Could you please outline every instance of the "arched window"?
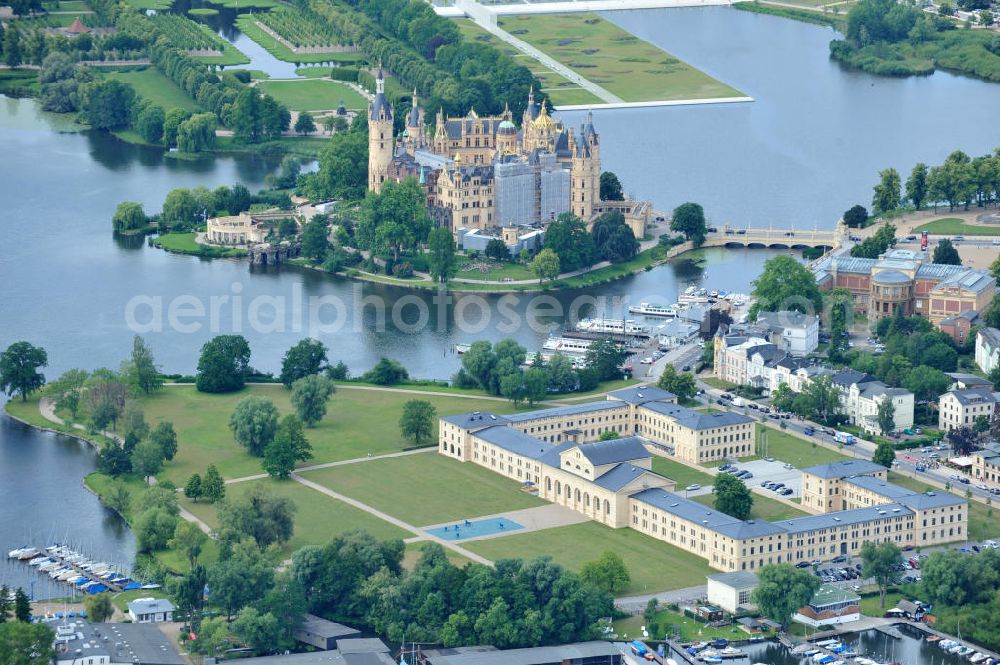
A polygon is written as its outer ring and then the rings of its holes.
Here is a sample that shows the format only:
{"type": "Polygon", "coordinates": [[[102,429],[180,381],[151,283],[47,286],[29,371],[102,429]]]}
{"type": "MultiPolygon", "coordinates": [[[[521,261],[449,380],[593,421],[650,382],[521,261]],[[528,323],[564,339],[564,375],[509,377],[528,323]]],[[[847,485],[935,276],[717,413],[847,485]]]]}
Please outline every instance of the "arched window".
{"type": "Polygon", "coordinates": [[[611,511],[611,506],[609,500],[605,499],[604,501],[605,511],[606,514],[610,515],[611,511]]]}
{"type": "Polygon", "coordinates": [[[590,497],[589,493],[584,493],[584,502],[585,506],[590,507],[590,497]]]}
{"type": "Polygon", "coordinates": [[[575,491],[575,499],[578,503],[581,499],[581,492],[578,488],[575,491]]]}

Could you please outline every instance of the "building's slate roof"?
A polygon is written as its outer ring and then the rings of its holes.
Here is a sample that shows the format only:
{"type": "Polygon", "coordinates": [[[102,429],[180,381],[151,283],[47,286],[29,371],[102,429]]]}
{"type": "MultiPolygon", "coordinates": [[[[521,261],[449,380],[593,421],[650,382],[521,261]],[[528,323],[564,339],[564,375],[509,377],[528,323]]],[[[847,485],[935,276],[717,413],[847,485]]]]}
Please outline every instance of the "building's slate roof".
{"type": "Polygon", "coordinates": [[[653,401],[666,401],[676,399],[676,395],[668,391],[659,388],[655,386],[636,386],[608,392],[606,396],[632,404],[642,404],[653,401]]]}
{"type": "Polygon", "coordinates": [[[736,571],[734,572],[713,574],[707,576],[707,579],[721,583],[736,589],[743,589],[757,586],[758,580],[757,575],[752,572],[746,571],[736,571]]]}
{"type": "Polygon", "coordinates": [[[594,484],[609,491],[616,492],[635,480],[645,475],[660,476],[642,467],[635,466],[626,462],[622,462],[617,464],[611,469],[594,480],[594,484]]]}
{"type": "Polygon", "coordinates": [[[984,388],[971,388],[969,389],[949,391],[949,393],[945,393],[953,396],[958,402],[964,406],[975,404],[990,403],[995,403],[998,399],[997,394],[984,388]]]}
{"type": "Polygon", "coordinates": [[[627,437],[598,442],[578,444],[580,452],[595,466],[650,458],[651,455],[640,440],[636,437],[627,437]]]}
{"type": "Polygon", "coordinates": [[[520,423],[538,420],[546,418],[582,415],[604,411],[628,408],[625,403],[613,400],[603,400],[592,402],[554,407],[506,416],[507,420],[512,423],[520,423]]]}
{"type": "Polygon", "coordinates": [[[442,420],[464,429],[473,429],[483,427],[490,427],[509,422],[505,416],[500,416],[487,411],[480,412],[470,412],[448,416],[444,416],[442,420]]]}
{"type": "Polygon", "coordinates": [[[536,665],[544,663],[561,663],[569,661],[591,662],[587,659],[594,659],[622,654],[611,642],[595,641],[590,642],[553,646],[479,652],[463,652],[450,655],[436,655],[427,659],[428,665],[536,665]]]}
{"type": "Polygon", "coordinates": [[[869,522],[879,519],[886,519],[903,515],[913,516],[913,511],[899,503],[889,503],[880,505],[796,518],[780,521],[773,524],[790,533],[800,533],[869,522]]]}
{"type": "Polygon", "coordinates": [[[886,471],[886,467],[867,460],[857,459],[848,459],[801,469],[803,474],[807,473],[824,479],[845,478],[849,476],[873,474],[886,471]]]}
{"type": "MultiPolygon", "coordinates": [[[[533,459],[537,459],[550,450],[553,446],[537,438],[521,432],[513,428],[503,425],[498,425],[477,432],[476,436],[487,442],[498,446],[513,453],[533,459]]],[[[555,466],[559,467],[559,463],[557,458],[555,466]]]]}
{"type": "Polygon", "coordinates": [[[655,402],[650,402],[639,407],[672,417],[684,427],[695,430],[704,430],[753,422],[751,418],[734,412],[712,413],[705,413],[688,409],[673,403],[655,402]]]}

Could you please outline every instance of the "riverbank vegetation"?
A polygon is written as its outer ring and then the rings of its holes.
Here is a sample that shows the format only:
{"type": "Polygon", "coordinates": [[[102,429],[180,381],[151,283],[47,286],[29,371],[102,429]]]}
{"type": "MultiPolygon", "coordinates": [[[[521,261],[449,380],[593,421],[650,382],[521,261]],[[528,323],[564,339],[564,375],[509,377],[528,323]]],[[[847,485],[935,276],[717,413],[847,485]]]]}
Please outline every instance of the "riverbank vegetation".
{"type": "Polygon", "coordinates": [[[937,67],[1000,83],[1000,48],[994,31],[960,28],[953,19],[944,16],[936,16],[911,5],[897,3],[892,0],[860,0],[849,12],[845,38],[832,41],[830,45],[831,57],[846,65],[879,75],[901,76],[931,74],[937,67]]]}
{"type": "Polygon", "coordinates": [[[580,75],[628,102],[666,100],[739,97],[742,93],[714,79],[655,46],[636,37],[596,14],[535,14],[528,16],[505,16],[499,19],[499,27],[534,46],[580,75]]]}
{"type": "Polygon", "coordinates": [[[797,8],[784,5],[774,5],[754,0],[750,1],[735,2],[732,6],[739,10],[762,14],[782,17],[809,23],[828,26],[842,32],[847,28],[846,16],[837,13],[816,11],[805,8],[797,8]]]}

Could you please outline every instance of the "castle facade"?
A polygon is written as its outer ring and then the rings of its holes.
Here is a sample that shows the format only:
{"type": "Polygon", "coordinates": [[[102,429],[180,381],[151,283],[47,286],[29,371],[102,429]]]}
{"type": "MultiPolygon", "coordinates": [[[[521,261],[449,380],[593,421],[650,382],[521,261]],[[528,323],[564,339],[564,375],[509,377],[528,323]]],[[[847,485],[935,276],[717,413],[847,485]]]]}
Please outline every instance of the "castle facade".
{"type": "Polygon", "coordinates": [[[394,114],[384,94],[384,80],[379,72],[375,96],[369,107],[369,190],[379,193],[385,181],[415,177],[426,191],[432,218],[452,231],[458,240],[497,237],[507,240],[536,232],[565,212],[571,212],[589,224],[603,212],[620,211],[638,239],[643,237],[651,217],[651,205],[644,201],[602,201],[600,195],[600,139],[590,114],[577,132],[552,117],[545,103],[537,104],[532,90],[519,129],[508,107],[498,116],[481,117],[472,109],[463,117],[452,118],[439,111],[431,129],[415,91],[402,134],[393,136],[394,114]]]}

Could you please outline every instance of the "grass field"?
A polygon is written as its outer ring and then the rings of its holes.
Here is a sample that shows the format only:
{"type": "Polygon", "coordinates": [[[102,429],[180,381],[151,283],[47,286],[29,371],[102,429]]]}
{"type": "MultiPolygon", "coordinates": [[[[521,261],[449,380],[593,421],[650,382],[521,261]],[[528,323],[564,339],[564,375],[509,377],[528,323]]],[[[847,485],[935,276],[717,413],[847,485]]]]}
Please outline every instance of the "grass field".
{"type": "Polygon", "coordinates": [[[480,27],[470,19],[456,19],[455,23],[466,40],[490,45],[514,58],[518,63],[527,66],[543,85],[542,89],[549,97],[554,105],[597,104],[603,103],[598,97],[555,72],[480,27]]]}
{"type": "Polygon", "coordinates": [[[416,526],[425,526],[450,521],[545,505],[544,501],[520,490],[517,483],[471,463],[463,463],[429,452],[415,455],[384,459],[302,473],[303,477],[358,500],[416,526]]]}
{"type": "MultiPolygon", "coordinates": [[[[774,499],[755,492],[753,496],[753,505],[751,513],[751,519],[770,521],[777,521],[807,516],[811,514],[774,499]]],[[[714,507],[715,494],[709,494],[692,497],[694,501],[710,507],[714,507]]]]}
{"type": "Polygon", "coordinates": [[[797,468],[803,468],[848,459],[849,457],[783,431],[757,424],[757,451],[760,456],[766,455],[791,464],[797,468]],[[762,447],[761,432],[767,430],[767,443],[766,450],[762,447]]]}
{"type": "Polygon", "coordinates": [[[969,224],[958,218],[942,218],[919,226],[913,229],[914,234],[925,231],[932,235],[967,235],[996,236],[1000,235],[1000,226],[990,225],[969,224]]]}
{"type": "Polygon", "coordinates": [[[652,468],[655,472],[668,477],[676,481],[678,491],[682,491],[687,486],[695,483],[704,486],[708,486],[714,483],[713,476],[671,459],[655,455],[652,458],[652,468]]]}
{"type": "Polygon", "coordinates": [[[196,242],[196,233],[171,233],[157,236],[153,241],[154,245],[169,252],[217,258],[228,257],[237,257],[246,255],[246,250],[238,248],[222,248],[203,245],[196,242]]]}
{"type": "MultiPolygon", "coordinates": [[[[256,486],[264,486],[276,495],[290,499],[296,505],[295,526],[292,538],[285,548],[290,552],[306,545],[322,545],[338,534],[355,529],[363,529],[379,539],[409,538],[413,534],[350,505],[337,500],[292,480],[280,481],[267,479],[226,485],[227,497],[232,498],[243,496],[256,486]]],[[[215,505],[205,503],[197,503],[181,498],[182,505],[214,529],[218,527],[215,505]]]]}
{"type": "MultiPolygon", "coordinates": [[[[732,626],[709,627],[679,613],[664,609],[657,612],[653,621],[661,627],[661,632],[656,635],[650,635],[651,638],[662,639],[668,634],[673,634],[675,627],[679,630],[681,641],[709,640],[718,638],[735,639],[732,626]]],[[[642,638],[641,629],[646,623],[643,615],[639,614],[615,621],[613,625],[617,634],[624,639],[626,635],[630,640],[637,637],[642,638]]],[[[740,631],[738,635],[743,638],[745,634],[740,631]]]]}
{"type": "MultiPolygon", "coordinates": [[[[261,473],[260,460],[247,454],[234,440],[228,426],[229,418],[239,400],[251,394],[271,398],[282,414],[291,413],[290,392],[280,385],[255,385],[236,393],[224,394],[198,393],[193,386],[171,386],[139,401],[150,424],[165,420],[172,421],[178,434],[179,450],[177,457],[167,465],[161,475],[182,486],[194,472],[203,473],[209,464],[214,463],[226,479],[261,473]]],[[[397,451],[413,445],[400,437],[398,421],[404,403],[410,399],[426,399],[436,407],[439,416],[486,408],[507,414],[513,410],[507,401],[486,402],[461,398],[414,395],[403,393],[340,389],[330,400],[326,417],[314,428],[305,431],[312,446],[314,458],[310,464],[364,457],[369,453],[378,454],[397,451]]],[[[436,420],[435,430],[429,443],[436,442],[436,420]]]]}
{"type": "MultiPolygon", "coordinates": [[[[295,53],[281,42],[262,30],[257,24],[252,14],[240,14],[236,20],[236,26],[245,34],[279,60],[300,64],[341,62],[346,63],[354,63],[363,59],[362,54],[349,52],[341,53],[295,53]]],[[[222,4],[228,8],[234,6],[237,1],[241,9],[249,6],[244,4],[247,0],[226,0],[226,2],[212,4],[222,4]]],[[[259,2],[267,4],[266,9],[277,5],[270,0],[248,0],[253,3],[259,2]]]]}
{"type": "Polygon", "coordinates": [[[881,605],[878,593],[863,595],[861,599],[860,607],[862,615],[873,617],[883,617],[886,610],[894,608],[899,601],[906,598],[902,593],[895,591],[887,591],[885,599],[885,604],[884,609],[881,605]]]}
{"type": "Polygon", "coordinates": [[[718,81],[647,42],[643,41],[595,14],[553,14],[503,17],[499,21],[500,27],[544,52],[572,70],[628,102],[712,98],[742,96],[740,92],[718,81]]]}
{"type": "Polygon", "coordinates": [[[507,262],[499,263],[481,258],[477,259],[471,259],[467,257],[459,257],[455,277],[464,279],[485,280],[498,280],[506,278],[517,280],[532,279],[536,277],[527,266],[517,263],[507,262]],[[489,264],[489,269],[485,272],[475,269],[466,269],[471,264],[489,264]]]}
{"type": "Polygon", "coordinates": [[[580,524],[467,543],[466,548],[490,559],[518,558],[529,559],[548,554],[557,562],[577,572],[584,563],[597,559],[604,551],[613,550],[622,556],[630,572],[631,581],[624,594],[648,593],[688,587],[703,583],[706,575],[712,572],[706,560],[630,529],[613,529],[594,522],[580,524]]]}
{"type": "Polygon", "coordinates": [[[109,72],[104,74],[107,78],[119,80],[131,84],[138,95],[161,107],[167,112],[172,108],[181,108],[194,112],[199,112],[203,109],[183,91],[183,90],[153,67],[140,70],[117,72],[109,72]]]}
{"type": "Polygon", "coordinates": [[[170,9],[173,4],[173,0],[126,0],[126,3],[136,9],[144,11],[149,10],[165,11],[170,9]]]}
{"type": "Polygon", "coordinates": [[[273,80],[263,81],[257,84],[262,90],[287,106],[290,110],[305,111],[332,110],[338,108],[342,100],[347,109],[360,110],[367,107],[367,101],[353,89],[340,82],[318,79],[307,79],[303,80],[273,80]]]}

